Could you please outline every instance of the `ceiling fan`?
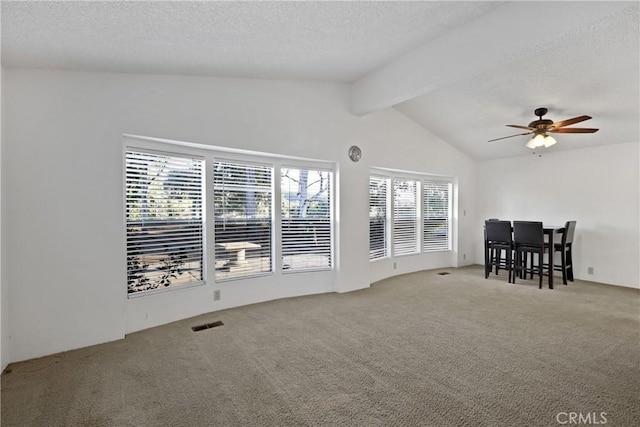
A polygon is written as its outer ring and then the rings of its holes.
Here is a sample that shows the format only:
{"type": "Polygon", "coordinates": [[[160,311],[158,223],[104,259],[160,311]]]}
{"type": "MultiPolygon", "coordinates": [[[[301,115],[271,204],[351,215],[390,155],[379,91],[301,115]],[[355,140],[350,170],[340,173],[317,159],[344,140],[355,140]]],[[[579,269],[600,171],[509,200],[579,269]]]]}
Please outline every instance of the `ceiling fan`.
{"type": "Polygon", "coordinates": [[[548,133],[596,133],[599,129],[593,128],[567,128],[567,126],[591,119],[592,117],[585,115],[557,122],[547,119],[541,118],[548,112],[548,108],[537,108],[534,112],[538,119],[531,122],[528,126],[516,125],[507,125],[505,126],[529,130],[527,132],[489,140],[488,142],[492,142],[513,137],[534,134],[531,140],[527,142],[526,147],[532,149],[544,146],[549,147],[556,143],[555,139],[548,135],[548,133]]]}

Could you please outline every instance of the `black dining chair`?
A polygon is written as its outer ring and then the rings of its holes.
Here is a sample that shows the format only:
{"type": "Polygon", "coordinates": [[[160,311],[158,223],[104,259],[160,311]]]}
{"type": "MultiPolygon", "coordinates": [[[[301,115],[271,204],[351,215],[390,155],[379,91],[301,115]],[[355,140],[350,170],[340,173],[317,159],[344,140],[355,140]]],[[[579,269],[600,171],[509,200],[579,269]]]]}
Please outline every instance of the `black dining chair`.
{"type": "MultiPolygon", "coordinates": [[[[485,257],[484,262],[485,268],[486,270],[486,266],[489,264],[491,257],[492,259],[492,253],[490,253],[488,246],[488,242],[487,235],[486,226],[483,227],[484,237],[484,253],[485,257]]],[[[497,221],[500,219],[496,218],[490,218],[484,221],[497,221]]],[[[485,278],[488,277],[487,274],[485,278]]]]}
{"type": "Polygon", "coordinates": [[[512,227],[510,221],[490,220],[485,220],[485,278],[488,278],[491,271],[495,266],[495,275],[499,273],[500,267],[508,271],[508,281],[511,282],[511,277],[513,270],[513,250],[512,227]]]}
{"type": "Polygon", "coordinates": [[[513,235],[515,259],[514,262],[514,270],[512,275],[513,283],[515,283],[516,277],[526,278],[527,273],[539,275],[539,288],[541,289],[545,266],[544,259],[544,255],[547,251],[544,240],[543,222],[527,221],[513,221],[513,235]],[[530,266],[525,262],[530,254],[530,266]],[[537,255],[537,263],[535,255],[537,255]]]}
{"type": "Polygon", "coordinates": [[[560,252],[561,256],[561,263],[559,266],[555,266],[555,271],[562,271],[563,283],[566,286],[568,281],[574,282],[572,255],[572,246],[575,229],[577,221],[566,221],[560,244],[555,242],[553,252],[560,252]]]}

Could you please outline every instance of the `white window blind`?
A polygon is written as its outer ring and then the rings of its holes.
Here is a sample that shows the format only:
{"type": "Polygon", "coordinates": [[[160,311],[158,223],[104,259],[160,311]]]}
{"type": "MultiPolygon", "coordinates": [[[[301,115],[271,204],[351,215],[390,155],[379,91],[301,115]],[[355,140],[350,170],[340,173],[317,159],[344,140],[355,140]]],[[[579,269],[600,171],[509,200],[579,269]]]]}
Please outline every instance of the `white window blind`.
{"type": "Polygon", "coordinates": [[[282,256],[283,267],[284,271],[296,271],[330,269],[332,265],[331,198],[331,189],[332,171],[291,168],[281,168],[281,198],[282,256]]]}
{"type": "Polygon", "coordinates": [[[425,180],[423,183],[423,252],[436,251],[445,251],[451,249],[450,238],[450,206],[452,184],[447,182],[429,181],[425,180]]]}
{"type": "Polygon", "coordinates": [[[419,181],[408,179],[394,179],[394,207],[393,230],[393,251],[394,255],[401,255],[418,253],[419,249],[418,241],[419,239],[419,195],[418,191],[419,181]]]}
{"type": "Polygon", "coordinates": [[[216,260],[215,275],[217,281],[264,274],[272,271],[272,184],[273,166],[231,161],[215,161],[213,166],[214,170],[214,200],[215,256],[216,260]]]}
{"type": "Polygon", "coordinates": [[[378,259],[388,256],[387,216],[387,198],[389,183],[389,178],[376,176],[370,176],[369,185],[369,256],[370,260],[378,259]]]}
{"type": "Polygon", "coordinates": [[[127,150],[125,157],[125,169],[127,264],[127,288],[129,294],[161,288],[203,281],[203,208],[202,204],[203,188],[203,160],[184,156],[127,150]]]}

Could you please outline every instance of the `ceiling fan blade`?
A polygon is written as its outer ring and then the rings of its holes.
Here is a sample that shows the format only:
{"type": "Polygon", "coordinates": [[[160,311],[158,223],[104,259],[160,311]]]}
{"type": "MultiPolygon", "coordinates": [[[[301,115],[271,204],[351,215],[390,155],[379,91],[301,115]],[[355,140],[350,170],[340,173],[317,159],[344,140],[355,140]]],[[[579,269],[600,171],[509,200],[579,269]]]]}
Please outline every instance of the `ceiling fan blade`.
{"type": "Polygon", "coordinates": [[[561,128],[557,129],[550,129],[549,132],[556,133],[594,133],[598,131],[600,129],[594,128],[561,128]]]}
{"type": "Polygon", "coordinates": [[[582,115],[584,116],[581,116],[565,120],[551,124],[549,128],[551,129],[555,129],[559,128],[591,119],[592,117],[586,115],[582,115]]]}
{"type": "Polygon", "coordinates": [[[536,129],[528,126],[514,125],[507,125],[505,126],[517,128],[523,129],[534,130],[536,129]]]}
{"type": "Polygon", "coordinates": [[[488,141],[486,142],[491,142],[500,140],[517,136],[529,135],[530,134],[534,132],[526,132],[528,133],[524,133],[513,135],[508,136],[494,139],[488,141]]]}

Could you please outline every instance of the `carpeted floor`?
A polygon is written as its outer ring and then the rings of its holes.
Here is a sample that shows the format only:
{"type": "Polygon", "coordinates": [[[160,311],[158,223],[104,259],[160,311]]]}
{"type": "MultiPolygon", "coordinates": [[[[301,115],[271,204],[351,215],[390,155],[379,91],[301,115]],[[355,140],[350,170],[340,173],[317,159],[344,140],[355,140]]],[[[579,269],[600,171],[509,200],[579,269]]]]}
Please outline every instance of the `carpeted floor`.
{"type": "Polygon", "coordinates": [[[328,294],[280,300],[221,311],[128,335],[124,340],[10,365],[2,377],[1,426],[493,426],[568,426],[571,419],[625,427],[640,426],[640,291],[581,281],[539,291],[536,281],[520,281],[515,285],[507,283],[505,277],[484,278],[481,266],[428,271],[383,280],[368,289],[345,294],[328,294]],[[193,333],[191,326],[221,320],[225,325],[193,333]]]}

